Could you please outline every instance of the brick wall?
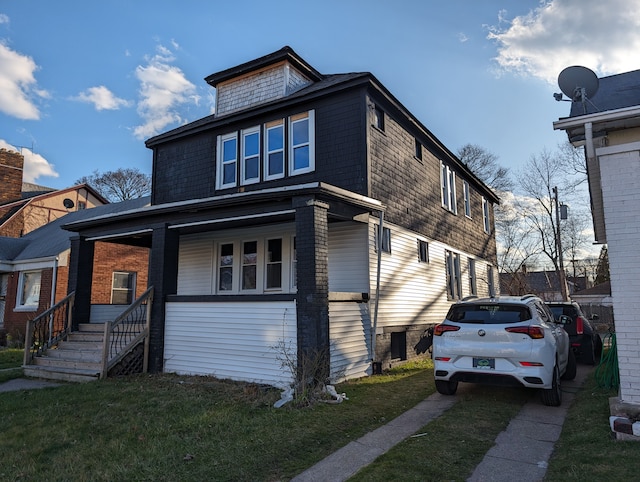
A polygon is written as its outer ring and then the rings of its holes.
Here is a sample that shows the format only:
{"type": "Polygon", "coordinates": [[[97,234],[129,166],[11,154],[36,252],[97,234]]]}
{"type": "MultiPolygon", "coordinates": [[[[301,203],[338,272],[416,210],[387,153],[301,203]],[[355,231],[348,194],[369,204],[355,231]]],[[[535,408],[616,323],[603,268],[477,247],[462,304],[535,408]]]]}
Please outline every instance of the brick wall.
{"type": "Polygon", "coordinates": [[[136,299],[147,289],[148,275],[149,249],[145,248],[102,242],[96,242],[95,246],[91,301],[92,304],[110,304],[113,273],[115,271],[136,272],[136,299]]]}
{"type": "Polygon", "coordinates": [[[0,148],[0,203],[4,203],[21,199],[24,157],[19,153],[0,148]]]}

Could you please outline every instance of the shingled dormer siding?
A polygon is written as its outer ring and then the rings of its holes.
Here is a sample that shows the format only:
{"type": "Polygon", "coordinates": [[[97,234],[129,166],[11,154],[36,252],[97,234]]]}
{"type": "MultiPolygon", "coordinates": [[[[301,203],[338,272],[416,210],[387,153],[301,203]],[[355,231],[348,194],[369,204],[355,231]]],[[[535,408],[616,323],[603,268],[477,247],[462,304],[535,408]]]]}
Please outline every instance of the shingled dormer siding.
{"type": "Polygon", "coordinates": [[[311,83],[310,80],[287,62],[280,63],[221,83],[216,86],[217,91],[216,116],[220,116],[259,105],[285,96],[311,83]]]}

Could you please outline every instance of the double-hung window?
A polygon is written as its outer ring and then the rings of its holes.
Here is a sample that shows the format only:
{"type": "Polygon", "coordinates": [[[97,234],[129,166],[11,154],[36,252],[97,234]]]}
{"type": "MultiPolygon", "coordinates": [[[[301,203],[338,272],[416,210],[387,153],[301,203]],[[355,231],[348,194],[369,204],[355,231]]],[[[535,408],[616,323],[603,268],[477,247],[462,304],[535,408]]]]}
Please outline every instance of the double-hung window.
{"type": "Polygon", "coordinates": [[[234,290],[233,274],[234,258],[234,247],[233,243],[224,243],[219,246],[218,273],[218,290],[221,292],[230,291],[234,290]]]}
{"type": "Polygon", "coordinates": [[[16,309],[21,310],[36,310],[38,306],[40,298],[41,280],[41,271],[25,271],[20,273],[16,309]]]}
{"type": "Polygon", "coordinates": [[[417,241],[418,249],[418,258],[419,262],[424,263],[428,263],[429,261],[429,257],[428,242],[423,240],[418,239],[417,241]]]}
{"type": "Polygon", "coordinates": [[[111,304],[129,304],[133,303],[136,286],[136,273],[132,272],[117,271],[113,272],[111,300],[111,304]]]}
{"type": "Polygon", "coordinates": [[[289,124],[290,147],[289,152],[289,175],[295,175],[313,171],[315,168],[315,158],[314,147],[315,143],[314,134],[314,111],[310,111],[290,117],[289,124]]]}
{"type": "Polygon", "coordinates": [[[258,244],[257,241],[245,241],[243,244],[242,271],[242,291],[255,290],[257,286],[257,271],[258,253],[257,248],[258,244]]]}
{"type": "Polygon", "coordinates": [[[441,198],[442,206],[451,212],[455,214],[457,213],[456,193],[455,182],[455,172],[442,162],[441,164],[441,198]]]}
{"type": "Polygon", "coordinates": [[[276,121],[266,124],[265,141],[265,157],[264,176],[265,180],[278,179],[284,177],[284,121],[281,119],[276,121]]]}
{"type": "Polygon", "coordinates": [[[376,240],[376,250],[380,248],[382,252],[391,253],[391,233],[389,228],[385,227],[382,228],[382,234],[380,231],[380,226],[376,224],[375,232],[376,240]]]}
{"type": "Polygon", "coordinates": [[[477,291],[476,268],[476,264],[475,259],[468,258],[468,265],[469,283],[470,295],[477,295],[477,291]]]}
{"type": "Polygon", "coordinates": [[[465,214],[467,217],[471,217],[471,208],[470,191],[470,187],[468,182],[467,181],[463,181],[463,192],[464,200],[465,214]]]}
{"type": "Polygon", "coordinates": [[[462,295],[461,273],[460,268],[460,254],[445,250],[445,257],[446,273],[447,291],[448,299],[460,299],[462,295]]]}
{"type": "Polygon", "coordinates": [[[490,234],[490,223],[489,204],[488,200],[484,197],[482,197],[482,202],[483,220],[484,232],[488,234],[489,232],[490,234]]]}
{"type": "Polygon", "coordinates": [[[253,127],[255,128],[247,129],[242,131],[242,146],[241,169],[242,175],[241,184],[244,185],[260,182],[260,127],[253,127]]]}
{"type": "Polygon", "coordinates": [[[229,187],[233,187],[236,185],[237,161],[238,152],[237,145],[237,133],[233,133],[219,137],[218,146],[219,159],[217,177],[217,188],[220,189],[229,187]]]}
{"type": "Polygon", "coordinates": [[[283,253],[283,244],[281,238],[267,239],[266,261],[266,267],[265,290],[282,289],[282,275],[283,253]]]}

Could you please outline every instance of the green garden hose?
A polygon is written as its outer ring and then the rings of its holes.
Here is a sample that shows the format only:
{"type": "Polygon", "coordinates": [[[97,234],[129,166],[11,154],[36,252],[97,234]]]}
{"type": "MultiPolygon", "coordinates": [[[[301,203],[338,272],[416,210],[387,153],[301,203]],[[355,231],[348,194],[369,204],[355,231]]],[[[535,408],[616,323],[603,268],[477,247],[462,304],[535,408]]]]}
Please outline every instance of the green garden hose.
{"type": "Polygon", "coordinates": [[[620,383],[616,341],[616,336],[614,332],[611,332],[604,336],[603,343],[604,348],[608,345],[608,349],[603,349],[600,361],[595,371],[595,378],[597,383],[600,388],[611,389],[618,389],[620,383]]]}

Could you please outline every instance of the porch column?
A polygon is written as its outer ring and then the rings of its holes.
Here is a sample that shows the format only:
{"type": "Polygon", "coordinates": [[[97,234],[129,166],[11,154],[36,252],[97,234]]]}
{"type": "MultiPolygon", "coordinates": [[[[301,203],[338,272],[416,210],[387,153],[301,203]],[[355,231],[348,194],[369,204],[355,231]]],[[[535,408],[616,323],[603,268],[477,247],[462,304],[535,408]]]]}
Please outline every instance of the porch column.
{"type": "Polygon", "coordinates": [[[328,229],[327,212],[330,205],[309,196],[293,199],[293,206],[296,210],[295,218],[296,224],[297,280],[297,325],[298,369],[305,369],[302,364],[316,360],[320,356],[324,362],[318,369],[317,380],[322,382],[329,375],[330,369],[329,349],[328,252],[328,229]]]}
{"type": "Polygon", "coordinates": [[[79,323],[88,323],[90,319],[92,284],[94,254],[95,242],[91,241],[87,241],[86,237],[78,236],[74,236],[71,240],[71,244],[67,290],[68,294],[75,291],[74,314],[72,318],[72,330],[77,330],[79,323]]]}
{"type": "Polygon", "coordinates": [[[154,373],[162,372],[163,366],[165,322],[165,301],[167,295],[176,294],[177,290],[178,256],[179,235],[176,231],[168,229],[167,225],[153,228],[152,245],[149,258],[149,268],[148,285],[154,287],[154,297],[151,310],[150,337],[149,364],[149,372],[154,373]]]}

